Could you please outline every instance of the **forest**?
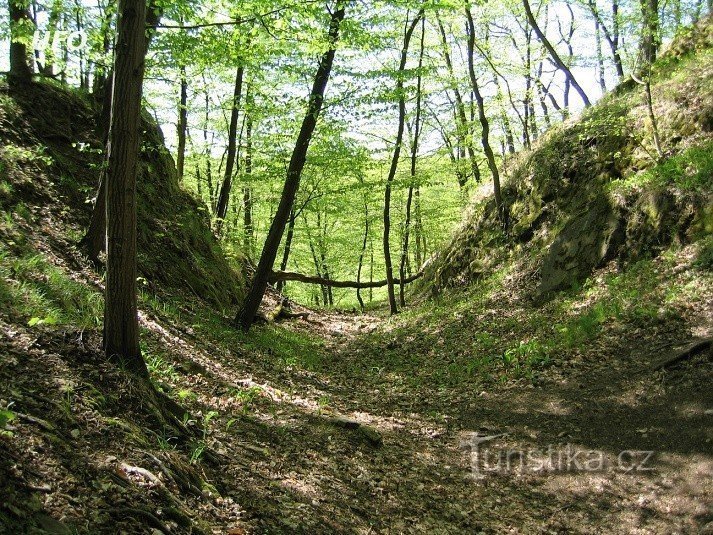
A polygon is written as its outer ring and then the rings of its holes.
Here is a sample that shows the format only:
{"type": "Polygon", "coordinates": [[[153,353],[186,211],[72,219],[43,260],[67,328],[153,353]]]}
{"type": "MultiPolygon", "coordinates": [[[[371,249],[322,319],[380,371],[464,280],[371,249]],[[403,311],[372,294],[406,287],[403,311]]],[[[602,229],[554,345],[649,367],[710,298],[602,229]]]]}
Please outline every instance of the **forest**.
{"type": "Polygon", "coordinates": [[[88,533],[713,533],[713,44],[712,0],[240,0],[6,0],[0,17],[0,533],[55,534],[88,533]]]}

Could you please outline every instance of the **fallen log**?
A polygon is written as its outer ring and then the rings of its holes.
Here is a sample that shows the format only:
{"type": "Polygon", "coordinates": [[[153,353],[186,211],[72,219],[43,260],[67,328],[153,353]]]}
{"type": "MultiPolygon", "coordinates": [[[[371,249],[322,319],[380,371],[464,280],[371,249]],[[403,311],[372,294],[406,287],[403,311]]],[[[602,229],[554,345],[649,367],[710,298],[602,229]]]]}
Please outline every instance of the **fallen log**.
{"type": "MultiPolygon", "coordinates": [[[[346,281],[340,281],[322,278],[323,277],[305,275],[300,273],[284,271],[277,271],[270,274],[269,282],[274,283],[280,281],[290,281],[301,282],[311,284],[317,284],[339,288],[347,288],[360,289],[377,288],[387,286],[388,282],[385,280],[366,282],[346,281]]],[[[423,270],[403,280],[403,284],[407,284],[413,282],[423,276],[423,270]]],[[[394,285],[401,285],[400,279],[394,279],[394,285]]]]}
{"type": "Polygon", "coordinates": [[[699,354],[707,350],[713,346],[713,337],[697,340],[670,354],[654,366],[652,370],[656,371],[668,368],[683,361],[699,354]]]}

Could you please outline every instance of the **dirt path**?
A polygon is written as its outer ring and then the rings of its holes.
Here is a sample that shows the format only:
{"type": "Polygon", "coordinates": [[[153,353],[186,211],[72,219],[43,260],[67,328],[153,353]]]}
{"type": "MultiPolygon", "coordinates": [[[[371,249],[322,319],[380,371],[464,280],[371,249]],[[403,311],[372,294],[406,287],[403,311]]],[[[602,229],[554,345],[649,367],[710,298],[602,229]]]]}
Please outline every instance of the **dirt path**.
{"type": "MultiPolygon", "coordinates": [[[[297,344],[301,338],[280,339],[291,332],[260,327],[250,337],[237,339],[228,319],[181,310],[181,326],[154,313],[142,313],[148,359],[160,386],[179,398],[205,432],[186,444],[156,429],[138,402],[126,415],[132,400],[119,374],[100,357],[98,333],[79,333],[0,322],[3,385],[0,399],[15,399],[14,410],[47,423],[51,428],[26,420],[15,426],[13,439],[0,441],[4,456],[0,465],[16,508],[36,503],[42,514],[95,533],[155,533],[158,524],[174,533],[490,533],[708,533],[713,516],[712,354],[705,352],[668,371],[652,371],[652,365],[674,345],[711,332],[711,310],[696,309],[686,320],[667,320],[650,329],[608,329],[575,358],[553,364],[532,381],[468,382],[452,387],[429,381],[415,382],[424,350],[413,333],[378,317],[314,313],[310,319],[285,323],[290,330],[323,340],[313,371],[284,361],[282,343],[297,344]],[[226,339],[208,339],[200,325],[212,321],[207,333],[223,328],[226,339]],[[403,356],[404,364],[393,364],[394,354],[403,356]],[[146,511],[161,523],[152,525],[146,511]]],[[[448,365],[448,354],[433,352],[436,370],[448,365]]],[[[298,358],[313,349],[300,346],[290,352],[298,358]]]]}
{"type": "MultiPolygon", "coordinates": [[[[356,480],[358,491],[350,497],[350,508],[359,507],[361,524],[383,532],[458,533],[468,532],[657,533],[694,533],[711,528],[713,495],[712,418],[713,401],[711,352],[704,353],[670,371],[654,372],[653,367],[677,341],[687,341],[690,331],[676,323],[657,330],[653,335],[620,333],[619,343],[567,369],[556,369],[537,385],[512,384],[486,391],[462,392],[404,391],[393,377],[358,377],[332,372],[329,392],[333,407],[379,430],[385,436],[382,449],[360,454],[361,473],[356,480]]],[[[336,360],[347,360],[363,342],[358,338],[347,342],[339,336],[336,360]]],[[[703,334],[711,325],[700,325],[696,332],[703,334]]]]}

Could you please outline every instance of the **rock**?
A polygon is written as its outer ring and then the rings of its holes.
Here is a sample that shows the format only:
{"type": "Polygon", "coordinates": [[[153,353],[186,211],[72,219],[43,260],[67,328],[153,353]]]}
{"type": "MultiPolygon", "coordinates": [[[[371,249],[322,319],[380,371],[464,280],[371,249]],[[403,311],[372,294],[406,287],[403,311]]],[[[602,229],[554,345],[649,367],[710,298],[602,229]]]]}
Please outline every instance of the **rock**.
{"type": "Polygon", "coordinates": [[[618,211],[605,197],[594,200],[594,205],[585,205],[583,211],[569,219],[550,246],[545,256],[541,272],[540,296],[544,296],[552,292],[568,288],[590,274],[592,270],[614,255],[617,249],[623,242],[624,237],[618,211]]]}

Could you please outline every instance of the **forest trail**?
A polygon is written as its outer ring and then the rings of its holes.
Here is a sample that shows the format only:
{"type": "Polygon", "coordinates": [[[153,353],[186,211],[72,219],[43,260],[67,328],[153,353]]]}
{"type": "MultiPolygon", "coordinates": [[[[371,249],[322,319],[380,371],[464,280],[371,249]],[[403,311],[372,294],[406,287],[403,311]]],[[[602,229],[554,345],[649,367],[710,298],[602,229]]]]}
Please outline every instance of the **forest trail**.
{"type": "MultiPolygon", "coordinates": [[[[215,409],[208,441],[221,458],[221,486],[243,509],[240,523],[248,532],[391,533],[660,533],[674,531],[692,534],[711,527],[711,419],[713,367],[710,349],[666,370],[656,371],[656,364],[678,347],[713,334],[711,287],[706,284],[682,316],[662,316],[648,323],[608,323],[587,344],[529,375],[486,380],[488,373],[476,371],[463,380],[444,380],[428,373],[446,367],[451,342],[465,348],[484,333],[476,325],[488,326],[492,337],[507,343],[528,337],[527,329],[540,310],[514,294],[494,293],[468,316],[454,303],[448,309],[462,328],[452,331],[436,314],[427,328],[413,314],[394,319],[372,315],[311,311],[308,319],[281,323],[288,330],[320,341],[317,352],[298,344],[288,350],[295,360],[285,359],[279,343],[262,355],[240,355],[223,346],[196,344],[171,349],[201,363],[201,378],[182,377],[173,380],[194,393],[186,399],[203,405],[199,415],[215,409]],[[239,386],[231,392],[219,383],[239,386]]],[[[682,250],[672,262],[655,266],[659,275],[690,281],[691,248],[682,250]]],[[[276,328],[264,326],[265,336],[276,328]]]]}
{"type": "Polygon", "coordinates": [[[53,500],[43,511],[67,518],[92,518],[96,529],[181,533],[190,529],[207,533],[699,533],[711,528],[711,425],[713,365],[710,349],[662,372],[653,368],[672,348],[713,334],[713,286],[691,269],[693,246],[680,250],[673,259],[652,261],[652,270],[672,288],[696,284],[696,294],[680,312],[642,321],[609,321],[576,350],[553,353],[548,365],[518,372],[500,362],[464,371],[458,352],[479,354],[485,337],[494,353],[518,340],[535,339],[530,327],[562,304],[554,303],[542,311],[513,292],[495,291],[479,299],[473,293],[447,300],[442,311],[426,304],[396,318],[310,310],[310,318],[259,326],[248,336],[236,332],[231,321],[198,301],[142,309],[146,358],[158,387],[180,400],[188,412],[187,426],[200,431],[189,443],[157,428],[138,404],[127,418],[126,404],[133,405],[132,393],[112,395],[126,379],[101,358],[99,333],[2,323],[2,350],[11,360],[2,373],[12,373],[12,395],[21,418],[6,456],[20,472],[9,472],[17,493],[29,493],[15,503],[35,503],[33,496],[51,489],[53,500]],[[494,472],[499,454],[511,460],[494,472]],[[151,521],[142,511],[158,511],[151,521]],[[547,459],[548,469],[535,470],[547,459]]]}
{"type": "MultiPolygon", "coordinates": [[[[713,332],[713,301],[709,301],[684,324],[664,322],[652,329],[606,333],[574,361],[542,373],[535,385],[515,381],[490,388],[454,390],[407,386],[408,379],[388,372],[388,360],[371,374],[355,374],[350,371],[350,359],[362,357],[364,336],[345,337],[343,323],[353,318],[357,333],[362,321],[349,316],[337,317],[335,334],[331,339],[335,351],[328,382],[320,392],[331,400],[325,411],[342,413],[380,431],[385,445],[357,456],[360,460],[348,502],[364,504],[350,509],[358,518],[338,522],[342,527],[367,518],[376,532],[431,533],[481,532],[490,533],[662,533],[666,532],[703,533],[710,531],[713,471],[710,417],[713,407],[711,349],[664,371],[656,371],[657,364],[693,339],[709,338],[713,332]]],[[[398,335],[380,334],[378,343],[408,354],[414,349],[398,335]]],[[[369,357],[376,365],[385,353],[378,351],[369,357]]],[[[319,478],[312,473],[315,495],[319,495],[319,478]]],[[[527,310],[521,310],[521,321],[526,322],[527,310]]],[[[377,350],[367,341],[368,351],[377,350]]]]}

